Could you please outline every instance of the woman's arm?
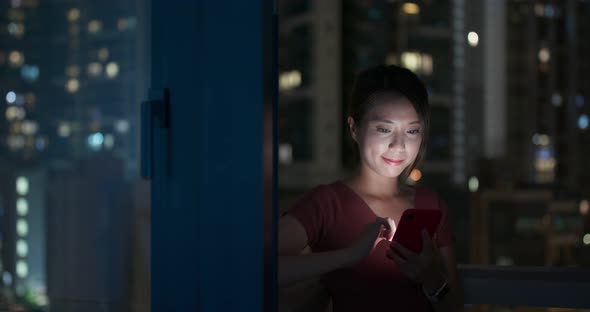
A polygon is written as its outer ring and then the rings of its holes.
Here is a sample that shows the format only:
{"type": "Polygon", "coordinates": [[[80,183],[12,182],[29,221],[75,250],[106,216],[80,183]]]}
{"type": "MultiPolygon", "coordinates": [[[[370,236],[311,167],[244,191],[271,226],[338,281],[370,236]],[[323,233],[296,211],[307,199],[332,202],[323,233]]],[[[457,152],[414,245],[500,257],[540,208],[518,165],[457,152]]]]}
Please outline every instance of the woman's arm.
{"type": "Polygon", "coordinates": [[[372,223],[366,225],[361,235],[350,247],[338,250],[301,255],[301,251],[308,245],[308,237],[304,228],[296,218],[286,215],[279,220],[278,250],[279,252],[279,267],[278,271],[279,281],[279,287],[286,286],[295,282],[320,275],[334,270],[352,265],[368,255],[380,239],[386,239],[391,235],[386,232],[385,237],[381,237],[381,234],[390,227],[386,219],[379,219],[372,223]]]}
{"type": "Polygon", "coordinates": [[[346,249],[326,252],[306,254],[302,256],[301,252],[307,245],[308,236],[305,230],[301,224],[296,218],[286,215],[279,220],[279,235],[278,239],[279,263],[278,271],[279,283],[279,287],[286,286],[298,281],[317,276],[327,272],[353,264],[354,260],[346,249]]]}
{"type": "Polygon", "coordinates": [[[445,277],[450,289],[449,292],[445,295],[441,301],[433,304],[434,308],[436,312],[442,312],[451,311],[456,312],[464,310],[463,297],[463,292],[458,277],[456,260],[453,245],[442,247],[439,250],[442,266],[443,276],[438,281],[435,279],[424,284],[425,290],[430,293],[434,293],[444,282],[445,277]]]}

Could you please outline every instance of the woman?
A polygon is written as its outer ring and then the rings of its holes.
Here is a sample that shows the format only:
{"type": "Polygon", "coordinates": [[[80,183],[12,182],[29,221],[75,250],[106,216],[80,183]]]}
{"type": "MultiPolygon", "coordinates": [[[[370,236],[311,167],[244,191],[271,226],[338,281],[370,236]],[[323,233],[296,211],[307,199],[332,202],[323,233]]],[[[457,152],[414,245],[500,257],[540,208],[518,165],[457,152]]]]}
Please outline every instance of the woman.
{"type": "Polygon", "coordinates": [[[360,161],[357,169],[350,177],[314,188],[297,201],[279,221],[279,285],[284,286],[305,279],[318,276],[331,297],[334,311],[462,311],[462,293],[458,283],[453,246],[454,239],[448,224],[446,204],[434,192],[422,187],[410,187],[404,183],[425,153],[429,123],[429,109],[427,92],[422,82],[409,70],[395,66],[378,66],[361,72],[357,77],[353,90],[347,122],[351,137],[356,146],[360,161]],[[423,232],[423,250],[419,253],[413,253],[395,242],[391,242],[397,224],[403,212],[411,208],[439,209],[444,216],[433,239],[423,232]],[[301,251],[307,246],[311,247],[312,254],[301,255],[301,251]]]}

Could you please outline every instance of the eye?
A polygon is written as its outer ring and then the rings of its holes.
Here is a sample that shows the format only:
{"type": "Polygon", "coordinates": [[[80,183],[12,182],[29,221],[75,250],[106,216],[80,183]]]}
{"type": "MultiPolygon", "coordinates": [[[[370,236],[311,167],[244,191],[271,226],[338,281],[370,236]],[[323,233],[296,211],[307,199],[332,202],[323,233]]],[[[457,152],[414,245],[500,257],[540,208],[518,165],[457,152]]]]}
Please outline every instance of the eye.
{"type": "Polygon", "coordinates": [[[418,134],[420,133],[420,129],[412,129],[414,130],[409,130],[407,133],[414,135],[418,134]]]}
{"type": "Polygon", "coordinates": [[[377,132],[384,133],[389,133],[392,132],[388,129],[380,127],[377,127],[377,132]]]}

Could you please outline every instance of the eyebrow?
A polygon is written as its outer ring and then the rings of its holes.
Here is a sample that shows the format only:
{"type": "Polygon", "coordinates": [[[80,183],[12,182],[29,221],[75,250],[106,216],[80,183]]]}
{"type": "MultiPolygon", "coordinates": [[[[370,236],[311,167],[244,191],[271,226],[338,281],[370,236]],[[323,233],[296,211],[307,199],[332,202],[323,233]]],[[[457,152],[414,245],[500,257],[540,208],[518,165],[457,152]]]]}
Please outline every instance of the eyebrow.
{"type": "MultiPolygon", "coordinates": [[[[370,122],[380,122],[392,124],[395,124],[396,122],[391,120],[381,119],[372,119],[374,120],[370,120],[370,122]]],[[[421,124],[421,122],[417,120],[409,123],[407,124],[421,124]]]]}

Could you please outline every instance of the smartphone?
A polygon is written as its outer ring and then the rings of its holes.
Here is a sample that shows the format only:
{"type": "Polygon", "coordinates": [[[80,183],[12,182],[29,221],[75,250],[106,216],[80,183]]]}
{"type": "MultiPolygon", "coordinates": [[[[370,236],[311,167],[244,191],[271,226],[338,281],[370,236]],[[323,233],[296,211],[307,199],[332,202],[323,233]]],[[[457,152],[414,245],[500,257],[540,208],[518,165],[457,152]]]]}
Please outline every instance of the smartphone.
{"type": "Polygon", "coordinates": [[[392,240],[393,241],[397,242],[406,248],[414,252],[419,253],[422,249],[422,230],[426,229],[432,240],[441,220],[442,215],[441,210],[412,208],[404,211],[397,226],[396,231],[392,240]]]}

